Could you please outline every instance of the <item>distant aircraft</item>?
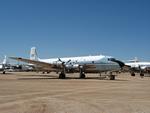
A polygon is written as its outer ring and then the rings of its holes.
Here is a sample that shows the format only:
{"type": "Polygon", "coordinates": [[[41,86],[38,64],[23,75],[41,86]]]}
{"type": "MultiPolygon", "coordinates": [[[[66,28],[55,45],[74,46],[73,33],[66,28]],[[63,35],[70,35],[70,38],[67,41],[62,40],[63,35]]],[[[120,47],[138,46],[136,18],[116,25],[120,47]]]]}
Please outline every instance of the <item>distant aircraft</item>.
{"type": "Polygon", "coordinates": [[[135,72],[139,72],[141,77],[144,76],[144,72],[147,71],[149,71],[150,69],[150,62],[140,62],[135,56],[135,59],[131,60],[129,60],[129,63],[125,63],[125,65],[132,67],[130,68],[131,74],[131,76],[135,76],[135,72]]]}
{"type": "MultiPolygon", "coordinates": [[[[10,58],[15,60],[24,62],[28,63],[33,66],[33,65],[39,69],[46,70],[50,72],[54,71],[55,72],[60,72],[59,77],[59,78],[63,79],[66,78],[66,73],[69,72],[77,72],[81,73],[79,74],[80,78],[85,78],[85,73],[94,73],[109,72],[111,72],[109,73],[118,71],[125,65],[123,62],[116,59],[110,56],[96,55],[98,56],[86,56],[74,57],[58,58],[42,59],[38,58],[37,52],[35,47],[33,47],[31,48],[30,59],[23,58],[19,57],[10,57],[10,58]]],[[[109,77],[112,81],[113,80],[115,79],[115,75],[110,74],[109,77]]]]}
{"type": "Polygon", "coordinates": [[[7,56],[5,56],[3,61],[0,65],[0,71],[4,72],[2,73],[5,74],[7,68],[9,68],[9,65],[7,60],[7,56]]]}

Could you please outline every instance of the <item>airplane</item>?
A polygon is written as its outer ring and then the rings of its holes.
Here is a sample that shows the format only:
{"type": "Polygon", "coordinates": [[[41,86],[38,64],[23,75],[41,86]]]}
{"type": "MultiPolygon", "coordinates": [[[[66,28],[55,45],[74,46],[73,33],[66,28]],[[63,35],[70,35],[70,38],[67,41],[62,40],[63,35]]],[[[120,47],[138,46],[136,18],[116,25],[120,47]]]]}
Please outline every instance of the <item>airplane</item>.
{"type": "Polygon", "coordinates": [[[130,70],[131,76],[135,76],[135,72],[139,72],[141,77],[145,76],[144,75],[144,72],[146,72],[150,71],[150,62],[140,62],[137,58],[136,56],[135,59],[131,60],[129,60],[129,63],[125,63],[125,65],[130,66],[130,70]]]}
{"type": "Polygon", "coordinates": [[[86,56],[72,57],[56,58],[44,59],[40,59],[37,54],[36,48],[32,46],[30,54],[30,59],[18,57],[10,57],[11,59],[24,62],[29,63],[29,65],[33,66],[33,65],[38,69],[45,70],[51,72],[53,71],[58,73],[59,72],[60,72],[59,77],[61,79],[65,79],[66,77],[66,73],[71,72],[77,72],[81,73],[79,75],[80,78],[86,78],[85,73],[95,73],[110,72],[110,76],[109,74],[108,76],[110,80],[114,80],[115,79],[115,75],[112,74],[112,72],[116,72],[120,71],[120,70],[125,64],[121,61],[114,58],[115,57],[101,55],[91,56],[86,56]]]}
{"type": "Polygon", "coordinates": [[[0,71],[2,71],[4,75],[6,73],[6,69],[10,68],[9,67],[8,61],[7,60],[7,56],[5,56],[3,61],[0,65],[0,71]]]}
{"type": "Polygon", "coordinates": [[[32,71],[33,70],[32,67],[24,64],[25,65],[21,64],[10,64],[7,58],[7,56],[5,56],[3,61],[0,65],[0,71],[2,71],[4,75],[6,72],[7,71],[8,72],[12,71],[10,72],[17,71],[32,71]]]}

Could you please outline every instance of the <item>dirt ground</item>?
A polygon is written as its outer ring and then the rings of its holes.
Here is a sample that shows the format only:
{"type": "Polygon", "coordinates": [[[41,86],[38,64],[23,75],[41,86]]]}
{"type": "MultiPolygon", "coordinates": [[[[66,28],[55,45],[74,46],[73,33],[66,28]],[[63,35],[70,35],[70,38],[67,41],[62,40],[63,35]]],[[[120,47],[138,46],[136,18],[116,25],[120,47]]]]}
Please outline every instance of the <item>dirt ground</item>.
{"type": "Polygon", "coordinates": [[[88,77],[85,79],[78,79],[78,74],[70,74],[66,76],[71,77],[64,80],[58,79],[58,75],[54,73],[42,75],[37,73],[31,72],[22,73],[18,72],[19,73],[9,73],[5,75],[0,74],[0,113],[150,113],[150,77],[139,78],[141,76],[132,77],[127,74],[121,74],[117,76],[115,81],[107,80],[100,80],[98,74],[87,74],[88,77]]]}

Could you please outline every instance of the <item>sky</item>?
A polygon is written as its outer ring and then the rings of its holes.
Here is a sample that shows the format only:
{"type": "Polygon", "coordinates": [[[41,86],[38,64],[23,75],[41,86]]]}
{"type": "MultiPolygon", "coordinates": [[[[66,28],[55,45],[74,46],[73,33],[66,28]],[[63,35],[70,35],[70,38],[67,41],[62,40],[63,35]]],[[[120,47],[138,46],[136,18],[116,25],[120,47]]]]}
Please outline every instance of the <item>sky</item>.
{"type": "Polygon", "coordinates": [[[31,47],[36,47],[40,58],[61,57],[72,56],[93,55],[97,55],[101,54],[115,57],[122,60],[128,60],[137,57],[143,60],[150,60],[150,0],[0,0],[0,59],[2,60],[4,55],[11,56],[17,56],[22,57],[29,58],[29,52],[31,47]]]}

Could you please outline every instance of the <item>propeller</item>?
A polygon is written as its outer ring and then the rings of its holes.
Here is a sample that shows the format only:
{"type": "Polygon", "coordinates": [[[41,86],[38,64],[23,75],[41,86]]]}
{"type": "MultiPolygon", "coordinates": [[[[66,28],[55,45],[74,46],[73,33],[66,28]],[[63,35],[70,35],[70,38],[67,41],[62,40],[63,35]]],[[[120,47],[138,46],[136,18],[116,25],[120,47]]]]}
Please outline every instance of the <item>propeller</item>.
{"type": "Polygon", "coordinates": [[[59,61],[63,64],[62,65],[68,64],[68,63],[72,61],[70,60],[69,60],[66,62],[62,61],[59,57],[58,60],[59,61]]]}

